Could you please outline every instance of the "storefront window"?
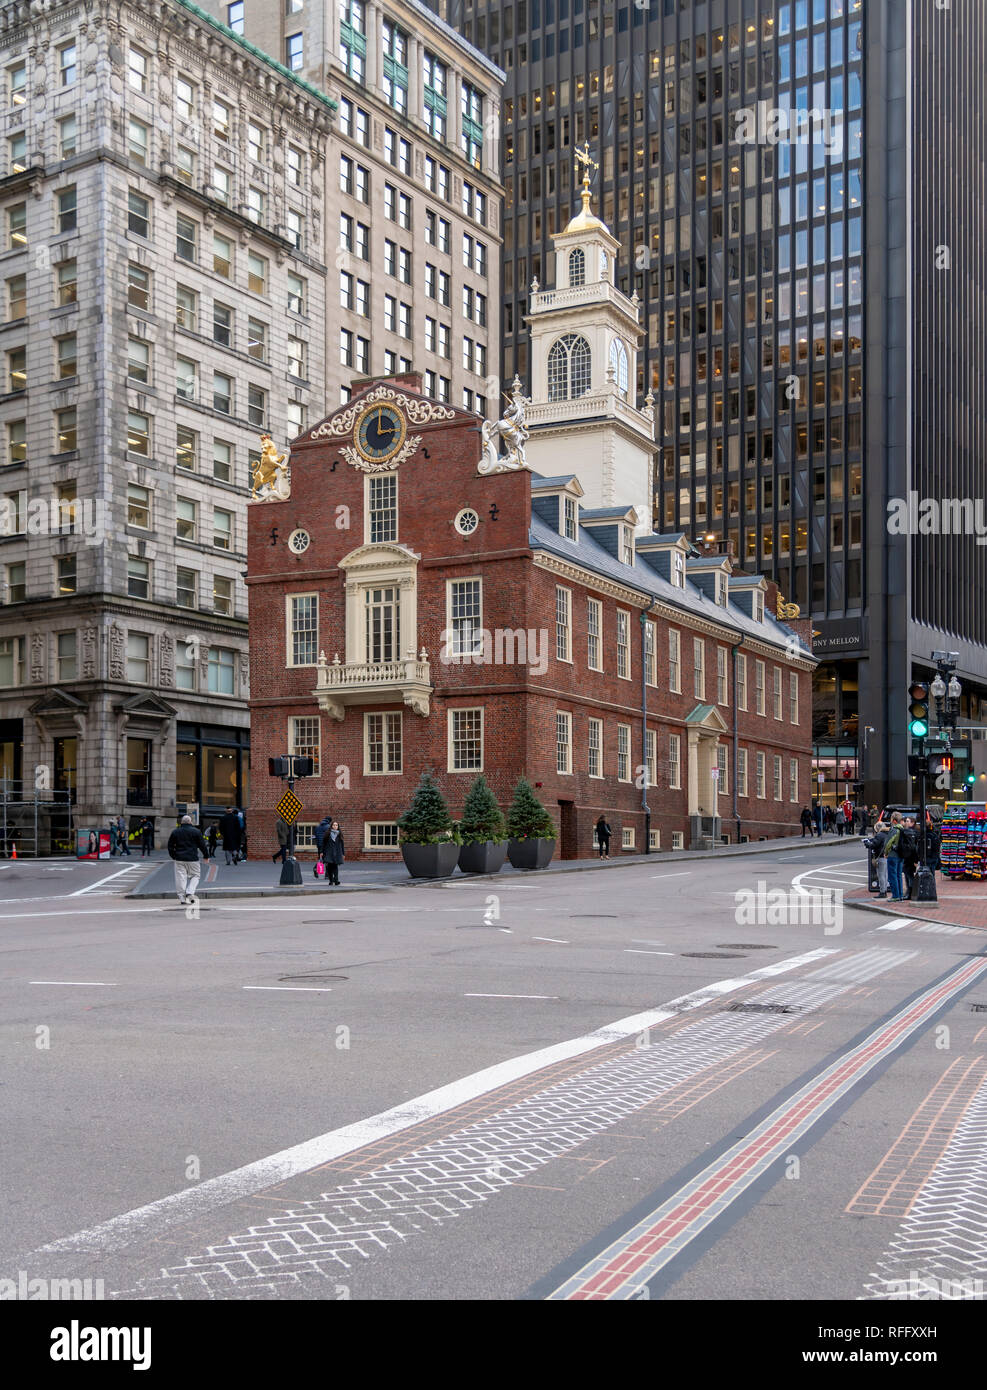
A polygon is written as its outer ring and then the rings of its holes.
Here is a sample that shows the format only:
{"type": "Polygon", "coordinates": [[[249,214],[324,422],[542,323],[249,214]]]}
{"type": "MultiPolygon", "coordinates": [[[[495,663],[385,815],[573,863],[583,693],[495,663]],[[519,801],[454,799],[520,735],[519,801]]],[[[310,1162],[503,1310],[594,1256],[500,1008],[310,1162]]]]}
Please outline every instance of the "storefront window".
{"type": "Polygon", "coordinates": [[[195,745],[179,744],[176,748],[176,802],[188,803],[197,801],[197,751],[195,745]]]}
{"type": "Polygon", "coordinates": [[[73,804],[76,799],[77,738],[55,738],[54,743],[54,786],[57,791],[70,791],[73,804]]]}
{"type": "Polygon", "coordinates": [[[127,738],[127,805],[150,806],[152,801],[151,790],[151,740],[127,738]]]}

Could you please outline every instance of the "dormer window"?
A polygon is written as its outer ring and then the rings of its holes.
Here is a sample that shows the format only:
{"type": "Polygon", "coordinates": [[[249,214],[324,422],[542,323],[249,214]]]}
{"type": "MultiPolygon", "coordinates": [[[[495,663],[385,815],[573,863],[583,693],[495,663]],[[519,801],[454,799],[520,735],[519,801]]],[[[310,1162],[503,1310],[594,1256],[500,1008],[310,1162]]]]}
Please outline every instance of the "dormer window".
{"type": "Polygon", "coordinates": [[[563,521],[562,534],[567,540],[576,541],[577,536],[578,505],[575,499],[566,495],[563,500],[563,521]]]}
{"type": "Polygon", "coordinates": [[[715,577],[715,600],[718,605],[722,606],[726,606],[727,600],[727,585],[726,576],[722,573],[717,573],[715,577]]]}
{"type": "Polygon", "coordinates": [[[755,621],[760,622],[764,622],[764,597],[763,592],[756,591],[753,596],[753,616],[755,621]]]}
{"type": "Polygon", "coordinates": [[[634,561],[634,533],[632,527],[628,525],[622,526],[622,560],[625,565],[633,565],[634,561]]]}
{"type": "Polygon", "coordinates": [[[671,581],[674,587],[685,588],[685,558],[683,554],[680,550],[674,550],[672,556],[671,581]]]}

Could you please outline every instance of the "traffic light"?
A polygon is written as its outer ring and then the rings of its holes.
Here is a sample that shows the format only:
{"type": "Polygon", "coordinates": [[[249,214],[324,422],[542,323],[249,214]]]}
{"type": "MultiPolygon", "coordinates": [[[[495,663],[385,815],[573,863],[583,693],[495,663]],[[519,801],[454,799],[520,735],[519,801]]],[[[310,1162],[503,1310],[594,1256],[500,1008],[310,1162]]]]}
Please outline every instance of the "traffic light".
{"type": "Polygon", "coordinates": [[[914,681],[909,688],[909,731],[913,738],[920,739],[926,737],[929,731],[929,707],[928,703],[929,693],[927,684],[920,681],[914,681]]]}
{"type": "Polygon", "coordinates": [[[965,782],[968,787],[971,787],[975,785],[977,779],[975,773],[971,771],[965,776],[965,782]]]}

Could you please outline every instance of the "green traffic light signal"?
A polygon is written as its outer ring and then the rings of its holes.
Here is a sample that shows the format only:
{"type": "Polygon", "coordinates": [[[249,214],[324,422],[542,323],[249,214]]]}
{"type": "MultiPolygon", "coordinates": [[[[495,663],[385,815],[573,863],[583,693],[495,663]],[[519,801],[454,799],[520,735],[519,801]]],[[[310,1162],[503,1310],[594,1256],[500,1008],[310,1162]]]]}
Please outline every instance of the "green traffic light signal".
{"type": "Polygon", "coordinates": [[[929,732],[929,726],[927,720],[920,718],[913,718],[909,724],[909,731],[913,738],[923,738],[927,736],[929,732]]]}
{"type": "Polygon", "coordinates": [[[924,738],[928,735],[929,729],[928,685],[920,681],[914,681],[909,688],[909,731],[912,737],[919,739],[924,738]]]}
{"type": "Polygon", "coordinates": [[[971,772],[966,775],[965,782],[967,786],[973,786],[976,781],[976,774],[973,772],[971,772]]]}

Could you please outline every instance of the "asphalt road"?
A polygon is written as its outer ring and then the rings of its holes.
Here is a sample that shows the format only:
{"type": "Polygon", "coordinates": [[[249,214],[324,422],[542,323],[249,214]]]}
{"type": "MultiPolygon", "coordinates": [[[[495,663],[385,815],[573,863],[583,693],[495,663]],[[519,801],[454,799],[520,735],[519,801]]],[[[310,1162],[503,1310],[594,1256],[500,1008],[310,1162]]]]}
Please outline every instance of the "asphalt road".
{"type": "Polygon", "coordinates": [[[318,900],[210,902],[198,912],[121,896],[138,870],[102,884],[120,861],[51,873],[46,865],[0,869],[0,1041],[3,1093],[0,1277],[101,1278],[107,1299],[868,1299],[984,1296],[987,1285],[987,956],[983,933],[899,921],[806,898],[804,890],[848,888],[862,878],[861,853],[853,843],[739,859],[677,861],[507,882],[459,882],[318,900]]]}

